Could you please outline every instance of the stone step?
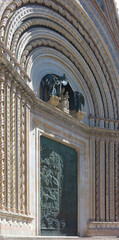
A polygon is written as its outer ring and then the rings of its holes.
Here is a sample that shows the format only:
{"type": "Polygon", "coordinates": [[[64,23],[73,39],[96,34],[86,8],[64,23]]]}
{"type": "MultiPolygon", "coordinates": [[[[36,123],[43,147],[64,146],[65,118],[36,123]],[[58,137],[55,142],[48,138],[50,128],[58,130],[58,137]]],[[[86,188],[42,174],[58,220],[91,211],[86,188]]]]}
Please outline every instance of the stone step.
{"type": "Polygon", "coordinates": [[[63,237],[56,236],[58,237],[54,236],[49,237],[43,236],[42,237],[40,236],[34,237],[36,236],[29,237],[23,236],[25,237],[21,236],[23,237],[9,236],[5,236],[7,237],[0,237],[0,240],[119,240],[119,237],[109,236],[102,236],[86,237],[64,237],[62,236],[63,237]]]}

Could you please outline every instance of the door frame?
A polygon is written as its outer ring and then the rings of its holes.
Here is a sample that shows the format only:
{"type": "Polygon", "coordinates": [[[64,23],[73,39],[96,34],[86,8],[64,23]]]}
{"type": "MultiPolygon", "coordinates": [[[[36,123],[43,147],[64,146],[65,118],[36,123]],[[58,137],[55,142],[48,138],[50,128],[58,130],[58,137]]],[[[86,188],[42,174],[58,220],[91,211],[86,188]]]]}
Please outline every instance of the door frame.
{"type": "Polygon", "coordinates": [[[35,128],[35,153],[36,158],[35,165],[35,184],[36,182],[35,191],[35,223],[36,235],[40,236],[40,136],[42,135],[55,141],[59,142],[72,148],[77,152],[77,205],[78,211],[77,218],[77,236],[83,236],[86,234],[88,219],[89,221],[89,210],[90,206],[89,201],[89,141],[78,134],[77,137],[75,134],[75,140],[70,134],[72,133],[65,135],[65,140],[64,137],[64,132],[57,134],[57,129],[55,129],[56,131],[54,135],[52,132],[49,128],[42,128],[41,124],[37,121],[37,125],[35,128]]]}

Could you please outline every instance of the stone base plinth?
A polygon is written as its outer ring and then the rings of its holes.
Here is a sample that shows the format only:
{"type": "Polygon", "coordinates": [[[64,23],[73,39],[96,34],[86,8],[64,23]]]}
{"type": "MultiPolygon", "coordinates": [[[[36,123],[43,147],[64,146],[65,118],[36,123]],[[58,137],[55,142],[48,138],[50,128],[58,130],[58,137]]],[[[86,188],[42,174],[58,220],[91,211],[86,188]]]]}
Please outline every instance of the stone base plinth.
{"type": "Polygon", "coordinates": [[[90,222],[88,225],[88,230],[86,235],[90,237],[93,236],[116,236],[114,237],[119,236],[119,222],[90,222]]]}
{"type": "Polygon", "coordinates": [[[57,107],[59,104],[59,100],[60,102],[61,98],[57,96],[51,96],[49,101],[47,102],[50,104],[55,107],[57,107]]]}
{"type": "Polygon", "coordinates": [[[34,217],[33,217],[29,215],[20,214],[11,212],[3,211],[1,209],[0,214],[0,240],[1,240],[3,236],[5,240],[7,236],[13,236],[13,235],[17,237],[20,236],[33,236],[35,235],[35,231],[33,223],[34,217]]]}
{"type": "Polygon", "coordinates": [[[99,236],[97,237],[92,236],[94,237],[37,237],[33,236],[35,237],[0,237],[0,240],[114,240],[119,239],[119,238],[113,237],[114,236],[104,237],[106,236],[100,237],[99,236]]]}

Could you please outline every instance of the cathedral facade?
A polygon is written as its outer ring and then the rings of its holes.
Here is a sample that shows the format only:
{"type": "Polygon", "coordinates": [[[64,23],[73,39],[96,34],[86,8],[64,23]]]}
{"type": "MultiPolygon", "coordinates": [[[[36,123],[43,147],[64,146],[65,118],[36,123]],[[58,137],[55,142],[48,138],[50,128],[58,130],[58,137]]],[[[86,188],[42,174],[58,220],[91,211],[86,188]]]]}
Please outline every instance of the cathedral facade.
{"type": "Polygon", "coordinates": [[[72,236],[71,239],[76,236],[119,236],[119,27],[118,16],[114,1],[110,0],[7,0],[0,0],[0,7],[0,239],[17,239],[38,236],[53,236],[65,236],[72,236]]]}

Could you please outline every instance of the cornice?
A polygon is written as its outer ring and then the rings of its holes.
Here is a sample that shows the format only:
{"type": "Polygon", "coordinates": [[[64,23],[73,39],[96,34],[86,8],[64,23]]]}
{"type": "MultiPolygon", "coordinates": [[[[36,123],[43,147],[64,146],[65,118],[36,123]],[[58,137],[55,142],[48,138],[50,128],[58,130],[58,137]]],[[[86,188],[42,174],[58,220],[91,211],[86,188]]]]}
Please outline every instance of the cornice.
{"type": "Polygon", "coordinates": [[[21,219],[21,218],[24,219],[31,220],[31,221],[35,218],[33,216],[29,215],[22,214],[18,213],[10,212],[3,210],[5,211],[1,210],[0,211],[0,215],[3,216],[11,217],[21,219]]]}
{"type": "Polygon", "coordinates": [[[44,113],[44,118],[45,116],[49,117],[49,121],[56,120],[54,121],[58,124],[56,125],[61,124],[65,127],[66,126],[70,128],[70,131],[75,130],[82,134],[86,137],[91,137],[91,136],[103,138],[113,138],[116,140],[119,136],[119,132],[115,130],[105,129],[104,128],[90,127],[84,124],[75,118],[68,114],[58,109],[53,107],[49,104],[37,98],[36,98],[34,102],[34,104],[31,110],[32,113],[39,114],[39,117],[41,112],[44,113]]]}

